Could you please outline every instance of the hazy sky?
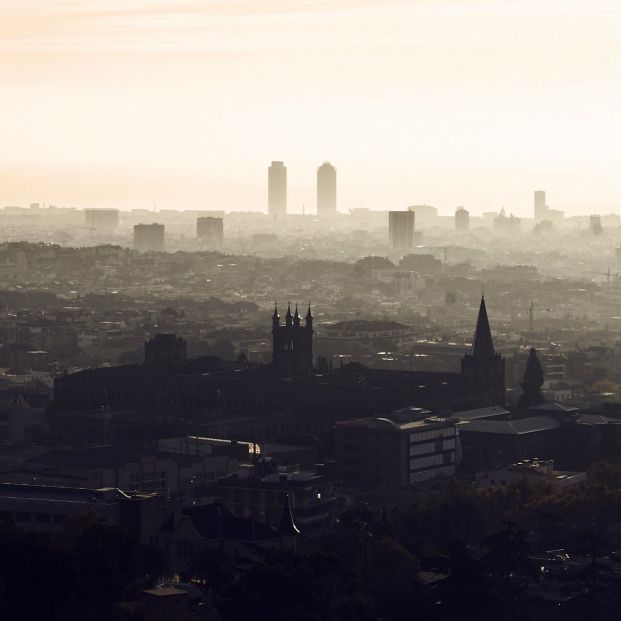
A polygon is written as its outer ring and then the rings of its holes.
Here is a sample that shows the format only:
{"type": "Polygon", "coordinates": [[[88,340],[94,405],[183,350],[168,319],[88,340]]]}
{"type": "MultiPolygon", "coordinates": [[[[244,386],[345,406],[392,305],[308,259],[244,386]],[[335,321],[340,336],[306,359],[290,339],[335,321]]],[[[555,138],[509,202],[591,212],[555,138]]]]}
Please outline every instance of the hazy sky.
{"type": "Polygon", "coordinates": [[[448,212],[462,203],[476,212],[504,207],[515,214],[531,214],[533,189],[547,189],[549,205],[572,211],[621,211],[621,3],[617,0],[244,0],[0,0],[0,205],[41,201],[57,205],[265,210],[267,168],[271,160],[285,160],[289,170],[289,210],[315,209],[315,170],[325,159],[337,166],[340,211],[350,207],[395,208],[426,202],[448,212]]]}

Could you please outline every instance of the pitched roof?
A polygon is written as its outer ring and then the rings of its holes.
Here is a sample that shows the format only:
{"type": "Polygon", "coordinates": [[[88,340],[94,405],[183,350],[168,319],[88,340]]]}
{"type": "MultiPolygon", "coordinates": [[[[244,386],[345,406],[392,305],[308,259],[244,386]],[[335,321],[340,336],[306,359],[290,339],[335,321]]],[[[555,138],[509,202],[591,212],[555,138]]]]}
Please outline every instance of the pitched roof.
{"type": "Polygon", "coordinates": [[[560,427],[560,423],[551,416],[538,416],[536,417],[526,418],[509,421],[485,420],[475,420],[468,422],[461,423],[459,426],[460,433],[466,433],[473,432],[506,435],[521,435],[554,429],[560,427]]]}
{"type": "Polygon", "coordinates": [[[451,416],[457,418],[461,421],[470,421],[478,419],[490,418],[500,416],[504,416],[510,414],[510,411],[498,405],[494,405],[485,407],[455,412],[451,416]]]}

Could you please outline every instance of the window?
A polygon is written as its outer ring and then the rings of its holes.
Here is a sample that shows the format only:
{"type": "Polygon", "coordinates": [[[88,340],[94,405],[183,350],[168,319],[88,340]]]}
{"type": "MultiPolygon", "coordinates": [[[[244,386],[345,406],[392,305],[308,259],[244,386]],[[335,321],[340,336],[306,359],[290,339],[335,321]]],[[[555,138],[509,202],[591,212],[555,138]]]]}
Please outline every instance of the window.
{"type": "Polygon", "coordinates": [[[424,457],[421,457],[410,460],[410,470],[417,470],[431,467],[440,465],[444,463],[444,456],[441,454],[437,454],[424,457]]]}
{"type": "Polygon", "coordinates": [[[453,438],[454,439],[444,440],[442,446],[443,450],[448,450],[455,449],[456,443],[455,439],[453,438]]]}
{"type": "Polygon", "coordinates": [[[410,442],[418,442],[432,440],[441,437],[443,429],[432,429],[434,430],[420,431],[410,433],[410,442]]]}
{"type": "Polygon", "coordinates": [[[44,524],[45,523],[50,523],[51,519],[51,518],[50,514],[35,514],[35,522],[38,523],[44,524]]]}
{"type": "Polygon", "coordinates": [[[429,442],[427,443],[410,445],[410,456],[421,455],[435,452],[436,448],[435,447],[435,442],[429,442]]]}

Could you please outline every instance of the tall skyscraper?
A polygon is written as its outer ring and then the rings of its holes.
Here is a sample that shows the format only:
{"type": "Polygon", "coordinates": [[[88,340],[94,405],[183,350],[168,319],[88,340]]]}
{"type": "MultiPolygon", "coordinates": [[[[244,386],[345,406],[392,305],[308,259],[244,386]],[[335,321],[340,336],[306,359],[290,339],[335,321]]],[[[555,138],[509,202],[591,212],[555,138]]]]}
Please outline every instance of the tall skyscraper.
{"type": "Polygon", "coordinates": [[[285,216],[287,212],[287,169],[282,161],[273,161],[268,169],[268,212],[270,216],[285,216]]]}
{"type": "Polygon", "coordinates": [[[414,244],[415,220],[415,213],[412,209],[405,211],[389,211],[389,243],[393,249],[411,249],[414,244]]]}
{"type": "Polygon", "coordinates": [[[455,229],[459,231],[469,231],[469,218],[470,214],[464,207],[460,207],[456,209],[455,216],[455,229]]]}
{"type": "Polygon", "coordinates": [[[317,215],[320,217],[334,217],[337,211],[336,190],[336,169],[328,162],[324,162],[317,170],[317,215]]]}
{"type": "Polygon", "coordinates": [[[545,191],[538,190],[534,192],[534,215],[535,221],[540,222],[544,220],[548,219],[548,208],[546,204],[546,196],[545,191]]]}

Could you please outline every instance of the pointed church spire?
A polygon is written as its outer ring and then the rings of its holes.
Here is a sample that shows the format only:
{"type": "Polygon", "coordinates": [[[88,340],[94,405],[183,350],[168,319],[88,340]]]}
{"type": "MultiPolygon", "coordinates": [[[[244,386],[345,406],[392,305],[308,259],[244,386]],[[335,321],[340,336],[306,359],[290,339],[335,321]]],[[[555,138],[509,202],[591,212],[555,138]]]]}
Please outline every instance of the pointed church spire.
{"type": "Polygon", "coordinates": [[[274,312],[272,318],[273,329],[279,327],[280,323],[280,317],[278,313],[277,304],[278,303],[275,303],[274,312]]]}
{"type": "Polygon", "coordinates": [[[472,347],[472,356],[476,359],[484,359],[494,357],[495,353],[486,308],[484,296],[482,294],[478,317],[472,347]]]}
{"type": "Polygon", "coordinates": [[[298,312],[298,306],[296,303],[295,307],[295,311],[293,320],[294,324],[294,326],[299,327],[300,323],[300,316],[298,312]]]}
{"type": "Polygon", "coordinates": [[[305,322],[306,328],[312,330],[313,324],[313,317],[311,311],[311,306],[309,301],[308,310],[308,311],[305,318],[305,322]]]}
{"type": "Polygon", "coordinates": [[[288,307],[286,315],[286,324],[287,326],[291,326],[292,324],[292,317],[291,308],[291,304],[289,301],[288,306],[288,307]]]}

